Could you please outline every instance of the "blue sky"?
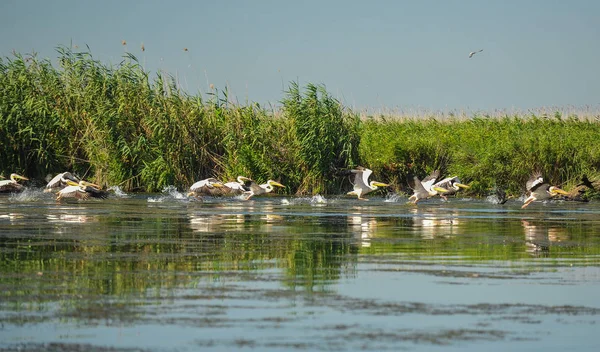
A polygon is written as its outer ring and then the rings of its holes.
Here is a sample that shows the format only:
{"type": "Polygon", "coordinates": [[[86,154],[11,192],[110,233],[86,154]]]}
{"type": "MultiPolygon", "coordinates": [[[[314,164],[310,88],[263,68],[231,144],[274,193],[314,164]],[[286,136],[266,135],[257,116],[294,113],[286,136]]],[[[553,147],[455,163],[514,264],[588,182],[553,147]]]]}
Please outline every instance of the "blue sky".
{"type": "Polygon", "coordinates": [[[58,45],[76,45],[81,49],[88,45],[94,58],[106,63],[118,64],[125,51],[131,52],[153,73],[163,70],[177,76],[182,87],[193,94],[207,93],[210,83],[222,90],[226,85],[239,103],[252,102],[279,104],[290,82],[324,84],[329,92],[345,105],[356,109],[445,110],[491,111],[495,109],[533,109],[542,107],[587,106],[597,109],[600,105],[600,1],[507,0],[343,1],[196,1],[192,0],[172,1],[2,0],[0,4],[0,57],[10,57],[13,50],[24,54],[35,52],[56,62],[58,45]],[[469,60],[468,52],[479,49],[485,50],[469,60]]]}

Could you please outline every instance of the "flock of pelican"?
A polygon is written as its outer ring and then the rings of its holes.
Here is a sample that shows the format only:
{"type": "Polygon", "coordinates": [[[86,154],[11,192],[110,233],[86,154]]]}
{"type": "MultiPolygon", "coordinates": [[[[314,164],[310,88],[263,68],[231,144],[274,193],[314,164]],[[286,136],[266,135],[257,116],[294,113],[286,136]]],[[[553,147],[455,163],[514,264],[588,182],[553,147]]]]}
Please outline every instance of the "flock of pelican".
{"type": "Polygon", "coordinates": [[[247,200],[254,196],[272,192],[275,187],[286,187],[280,183],[273,180],[269,180],[264,184],[259,184],[249,178],[242,176],[238,176],[236,181],[224,183],[214,178],[210,178],[199,181],[190,186],[188,196],[200,197],[203,196],[209,196],[242,195],[247,200]]]}
{"type": "MultiPolygon", "coordinates": [[[[204,196],[240,196],[245,200],[271,192],[277,187],[286,187],[282,184],[272,179],[261,185],[248,177],[238,176],[236,181],[228,182],[222,182],[214,178],[208,178],[197,182],[190,186],[188,196],[200,198],[204,196]]],[[[447,196],[455,194],[462,189],[467,189],[471,187],[462,183],[458,176],[447,177],[439,181],[440,171],[436,170],[422,180],[415,176],[407,180],[413,193],[409,198],[409,203],[416,204],[422,200],[437,196],[447,201],[447,196]]],[[[57,175],[49,181],[45,187],[45,192],[55,192],[57,201],[69,198],[81,200],[92,198],[107,198],[109,193],[96,184],[78,178],[69,172],[64,172],[57,175]]],[[[525,208],[535,201],[545,201],[568,193],[556,186],[551,185],[544,181],[541,173],[535,173],[526,183],[526,197],[522,208],[525,208]]],[[[373,180],[369,181],[372,170],[360,166],[349,171],[349,175],[353,175],[353,190],[346,195],[356,196],[359,200],[366,200],[365,195],[382,187],[388,187],[388,184],[373,180]]],[[[18,182],[29,179],[13,172],[8,180],[0,180],[0,193],[21,192],[25,187],[18,182]]],[[[507,200],[502,191],[501,205],[507,200]]]]}

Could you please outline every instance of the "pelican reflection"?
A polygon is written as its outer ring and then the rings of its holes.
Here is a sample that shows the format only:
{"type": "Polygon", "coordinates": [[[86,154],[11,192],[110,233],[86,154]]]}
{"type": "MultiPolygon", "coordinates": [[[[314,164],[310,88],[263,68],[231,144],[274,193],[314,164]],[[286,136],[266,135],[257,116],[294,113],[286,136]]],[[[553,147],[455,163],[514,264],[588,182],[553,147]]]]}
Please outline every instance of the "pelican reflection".
{"type": "Polygon", "coordinates": [[[542,222],[537,222],[530,220],[522,220],[521,222],[524,229],[526,249],[526,252],[534,255],[547,254],[550,252],[551,245],[560,242],[569,240],[570,237],[566,228],[555,224],[549,224],[542,222]]]}
{"type": "Polygon", "coordinates": [[[418,209],[411,209],[408,211],[416,215],[412,217],[413,223],[412,229],[424,239],[433,239],[437,237],[452,237],[460,233],[462,228],[462,222],[458,217],[458,213],[444,213],[441,217],[439,213],[420,213],[418,209]]]}

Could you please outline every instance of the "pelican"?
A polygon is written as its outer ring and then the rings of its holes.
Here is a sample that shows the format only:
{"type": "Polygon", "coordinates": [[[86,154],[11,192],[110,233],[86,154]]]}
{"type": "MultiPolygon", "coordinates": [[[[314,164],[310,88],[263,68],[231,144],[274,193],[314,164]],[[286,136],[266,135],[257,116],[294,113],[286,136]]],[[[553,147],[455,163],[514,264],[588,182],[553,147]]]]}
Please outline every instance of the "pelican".
{"type": "Polygon", "coordinates": [[[211,196],[218,195],[223,195],[223,187],[224,187],[223,183],[214,178],[206,178],[208,179],[201,180],[195,183],[190,187],[190,192],[186,195],[191,196],[195,196],[197,197],[203,195],[207,195],[211,196]]]}
{"type": "Polygon", "coordinates": [[[241,194],[250,190],[250,185],[253,181],[246,177],[242,176],[238,176],[237,181],[233,181],[229,182],[223,184],[223,193],[227,195],[236,195],[241,194]]]}
{"type": "Polygon", "coordinates": [[[64,198],[74,198],[83,200],[87,200],[91,197],[96,198],[107,198],[108,192],[101,190],[99,186],[95,184],[82,180],[77,183],[67,179],[67,186],[59,191],[57,192],[57,196],[56,200],[58,201],[64,198]]]}
{"type": "Polygon", "coordinates": [[[67,184],[67,180],[70,180],[76,183],[80,180],[69,172],[64,172],[57,175],[49,181],[45,188],[44,192],[50,192],[59,188],[63,188],[68,185],[67,184]]]}
{"type": "Polygon", "coordinates": [[[418,201],[422,199],[426,199],[436,195],[439,193],[441,194],[449,191],[448,189],[441,187],[437,186],[435,182],[439,176],[439,170],[436,170],[422,180],[421,180],[416,176],[413,177],[413,180],[409,179],[409,185],[414,191],[413,195],[410,196],[409,199],[413,204],[417,204],[418,201]]]}
{"type": "Polygon", "coordinates": [[[468,57],[471,58],[476,54],[483,51],[483,49],[480,50],[471,52],[470,52],[468,57]]]}
{"type": "Polygon", "coordinates": [[[0,193],[18,192],[22,191],[24,187],[20,184],[19,185],[18,180],[29,180],[29,179],[23,176],[19,175],[15,173],[10,174],[10,179],[6,180],[0,180],[0,193]]]}
{"type": "Polygon", "coordinates": [[[543,200],[547,200],[552,198],[558,195],[567,195],[569,193],[555,186],[552,186],[544,182],[543,178],[540,173],[536,173],[528,180],[526,184],[526,188],[529,194],[528,198],[525,199],[522,209],[526,208],[529,204],[535,201],[543,200]]]}
{"type": "Polygon", "coordinates": [[[453,177],[448,177],[440,181],[435,183],[434,186],[437,187],[447,189],[447,192],[440,193],[440,197],[447,201],[447,196],[456,194],[461,188],[467,189],[471,187],[462,183],[457,175],[453,177]]]}
{"type": "Polygon", "coordinates": [[[361,200],[368,200],[362,196],[381,187],[386,187],[390,185],[376,181],[367,181],[372,173],[372,170],[360,166],[355,169],[351,170],[350,172],[355,174],[353,183],[354,185],[353,191],[346,193],[349,195],[355,195],[361,200]]]}
{"type": "Polygon", "coordinates": [[[286,187],[280,183],[273,180],[269,180],[264,184],[258,184],[254,181],[249,178],[246,182],[246,186],[247,184],[250,190],[243,192],[246,196],[245,200],[249,200],[252,196],[260,195],[272,192],[274,190],[273,186],[282,187],[286,187]]]}

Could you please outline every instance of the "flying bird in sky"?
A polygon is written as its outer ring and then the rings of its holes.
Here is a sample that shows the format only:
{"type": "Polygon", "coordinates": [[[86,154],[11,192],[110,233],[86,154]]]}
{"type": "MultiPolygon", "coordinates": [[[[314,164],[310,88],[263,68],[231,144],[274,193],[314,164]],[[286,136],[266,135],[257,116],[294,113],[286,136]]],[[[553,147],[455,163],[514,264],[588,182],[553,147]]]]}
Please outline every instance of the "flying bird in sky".
{"type": "Polygon", "coordinates": [[[483,49],[476,51],[474,51],[469,53],[469,58],[472,58],[475,54],[483,51],[483,49]]]}

